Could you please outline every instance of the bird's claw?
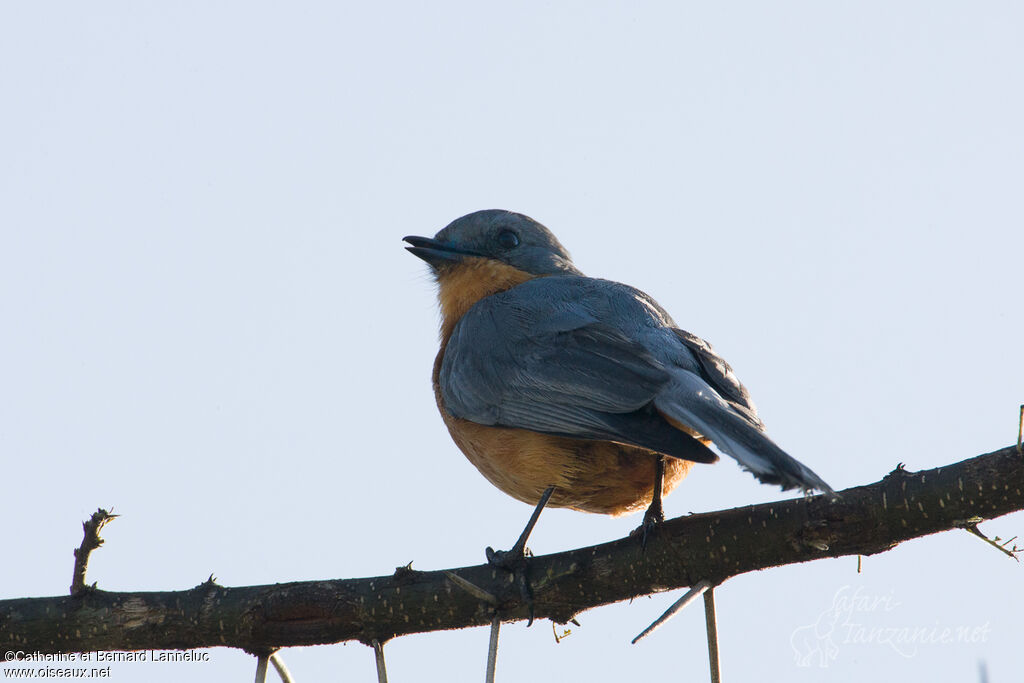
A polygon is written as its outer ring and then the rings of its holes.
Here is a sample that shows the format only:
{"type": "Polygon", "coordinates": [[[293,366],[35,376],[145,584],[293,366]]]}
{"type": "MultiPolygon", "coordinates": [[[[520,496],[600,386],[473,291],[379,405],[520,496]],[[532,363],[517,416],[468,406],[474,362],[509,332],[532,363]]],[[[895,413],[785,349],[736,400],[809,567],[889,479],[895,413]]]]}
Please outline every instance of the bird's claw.
{"type": "Polygon", "coordinates": [[[485,548],[488,563],[495,567],[503,569],[512,574],[513,581],[518,585],[522,602],[527,606],[529,618],[528,627],[534,622],[534,605],[532,589],[529,582],[527,556],[531,554],[526,547],[527,541],[537,521],[541,512],[553,494],[555,487],[551,486],[544,491],[527,524],[511,551],[496,551],[489,547],[485,548]]]}
{"type": "Polygon", "coordinates": [[[522,562],[525,561],[525,553],[516,553],[514,549],[509,551],[496,550],[488,546],[485,550],[488,563],[492,566],[512,571],[522,562]]]}
{"type": "Polygon", "coordinates": [[[640,535],[641,539],[641,549],[645,550],[649,536],[663,523],[665,518],[662,506],[659,500],[649,506],[644,515],[642,524],[629,534],[632,536],[640,535]]]}
{"type": "Polygon", "coordinates": [[[516,547],[508,551],[495,550],[488,546],[485,551],[488,563],[492,566],[508,572],[512,575],[513,582],[518,586],[521,600],[528,610],[528,627],[532,625],[535,616],[533,594],[528,577],[528,565],[527,560],[528,550],[516,547]]]}

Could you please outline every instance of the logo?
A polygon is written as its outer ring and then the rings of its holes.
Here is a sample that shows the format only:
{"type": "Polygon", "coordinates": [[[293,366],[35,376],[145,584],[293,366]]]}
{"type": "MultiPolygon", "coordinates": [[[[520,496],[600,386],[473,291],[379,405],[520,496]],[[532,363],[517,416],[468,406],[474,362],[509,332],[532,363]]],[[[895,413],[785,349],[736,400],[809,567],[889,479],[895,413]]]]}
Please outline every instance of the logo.
{"type": "Polygon", "coordinates": [[[923,646],[987,642],[990,631],[990,621],[981,626],[907,625],[906,610],[899,610],[901,603],[896,600],[892,591],[884,595],[872,595],[863,588],[846,585],[838,589],[834,595],[831,606],[824,610],[813,623],[794,629],[790,639],[796,665],[800,667],[825,667],[837,660],[842,649],[854,646],[880,646],[889,648],[901,656],[908,658],[915,657],[923,646]]]}

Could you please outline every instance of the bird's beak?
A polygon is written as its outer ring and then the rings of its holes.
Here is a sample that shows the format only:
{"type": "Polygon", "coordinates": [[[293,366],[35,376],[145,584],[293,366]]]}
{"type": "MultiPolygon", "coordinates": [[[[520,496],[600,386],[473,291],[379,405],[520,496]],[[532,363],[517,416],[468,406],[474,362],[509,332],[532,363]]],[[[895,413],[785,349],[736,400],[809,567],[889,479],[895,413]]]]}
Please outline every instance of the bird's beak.
{"type": "Polygon", "coordinates": [[[458,246],[431,238],[416,236],[407,236],[402,239],[411,245],[406,248],[409,252],[425,261],[434,268],[447,264],[457,263],[468,256],[479,256],[481,255],[470,250],[459,248],[458,246]]]}

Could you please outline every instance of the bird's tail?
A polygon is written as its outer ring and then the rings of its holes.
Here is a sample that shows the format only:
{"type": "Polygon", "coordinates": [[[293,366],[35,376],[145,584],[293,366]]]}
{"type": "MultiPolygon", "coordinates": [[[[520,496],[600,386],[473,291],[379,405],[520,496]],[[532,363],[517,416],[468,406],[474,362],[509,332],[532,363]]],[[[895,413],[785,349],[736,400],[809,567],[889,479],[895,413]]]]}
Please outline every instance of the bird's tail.
{"type": "Polygon", "coordinates": [[[810,469],[786,453],[751,422],[734,409],[697,375],[683,371],[673,374],[672,382],[655,399],[654,404],[661,414],[676,426],[689,428],[712,441],[717,447],[737,461],[763,483],[780,485],[784,489],[799,488],[808,493],[816,490],[831,494],[834,490],[810,469]]]}

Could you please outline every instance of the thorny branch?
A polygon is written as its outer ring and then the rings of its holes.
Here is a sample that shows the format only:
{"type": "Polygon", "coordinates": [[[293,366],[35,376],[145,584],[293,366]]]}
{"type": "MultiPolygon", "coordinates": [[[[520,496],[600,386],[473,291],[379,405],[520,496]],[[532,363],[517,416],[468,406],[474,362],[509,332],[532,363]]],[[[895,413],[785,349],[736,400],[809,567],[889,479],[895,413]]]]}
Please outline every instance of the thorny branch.
{"type": "MultiPolygon", "coordinates": [[[[977,522],[1024,509],[1024,457],[1013,446],[947,466],[914,473],[900,467],[876,483],[844,490],[836,500],[818,496],[682,517],[664,522],[650,534],[644,552],[636,537],[528,559],[536,617],[566,624],[578,613],[594,607],[693,584],[702,579],[714,585],[739,574],[787,564],[848,555],[868,555],[888,551],[903,541],[955,528],[976,529],[977,522]]],[[[488,565],[424,572],[402,566],[389,576],[228,588],[209,580],[191,590],[176,592],[108,592],[92,588],[70,596],[0,600],[0,647],[45,653],[108,650],[176,649],[228,646],[262,654],[284,647],[356,640],[368,644],[407,634],[491,624],[496,613],[505,621],[526,619],[528,610],[507,574],[488,565]]],[[[87,540],[76,554],[76,585],[84,586],[84,569],[91,543],[87,525],[87,540]]]]}

